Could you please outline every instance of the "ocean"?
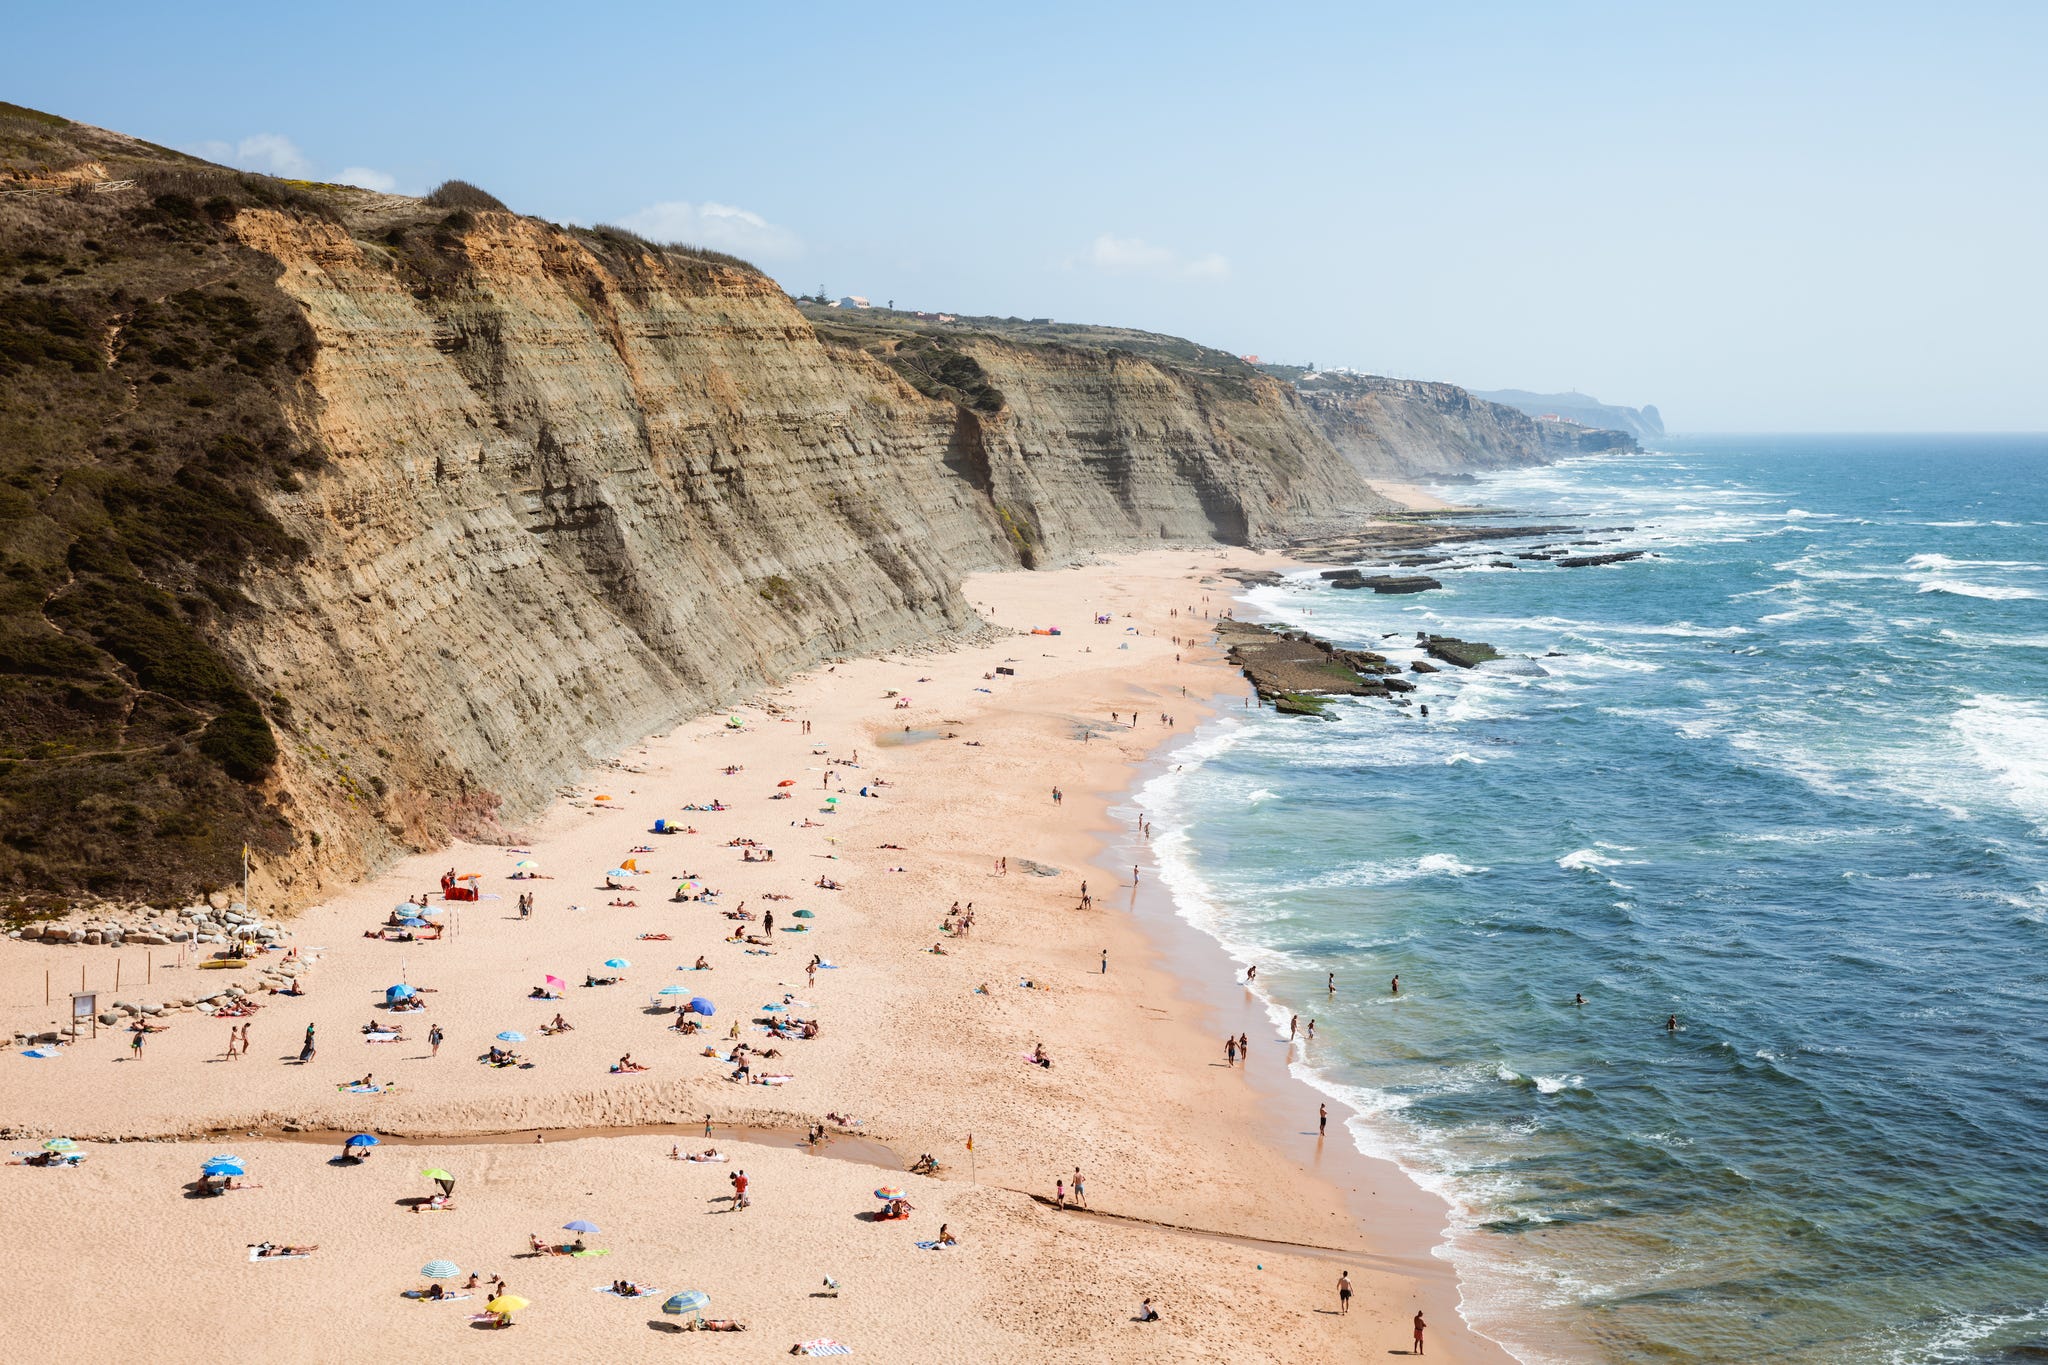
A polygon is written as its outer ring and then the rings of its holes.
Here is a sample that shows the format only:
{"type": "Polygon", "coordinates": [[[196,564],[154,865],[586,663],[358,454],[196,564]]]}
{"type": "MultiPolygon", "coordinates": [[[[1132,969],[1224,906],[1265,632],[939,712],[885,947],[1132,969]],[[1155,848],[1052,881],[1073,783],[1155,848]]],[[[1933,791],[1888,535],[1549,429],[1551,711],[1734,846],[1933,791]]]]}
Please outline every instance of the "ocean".
{"type": "Polygon", "coordinates": [[[1456,547],[1442,590],[1407,597],[1328,589],[1311,572],[1243,595],[1259,613],[1407,663],[1418,630],[1480,640],[1538,663],[1540,677],[1493,665],[1416,677],[1415,706],[1340,700],[1333,723],[1253,711],[1212,720],[1141,793],[1161,870],[1184,917],[1251,964],[1277,1031],[1314,1017],[1315,1039],[1294,1049],[1295,1073],[1359,1110],[1350,1135],[1448,1198],[1468,1320],[1526,1360],[1892,1362],[2048,1360],[2048,441],[2039,437],[1670,437],[1650,454],[1582,457],[1440,491],[1525,519],[1623,530],[1456,547]],[[1517,551],[1578,538],[1653,556],[1607,567],[1485,567],[1517,551]]]}

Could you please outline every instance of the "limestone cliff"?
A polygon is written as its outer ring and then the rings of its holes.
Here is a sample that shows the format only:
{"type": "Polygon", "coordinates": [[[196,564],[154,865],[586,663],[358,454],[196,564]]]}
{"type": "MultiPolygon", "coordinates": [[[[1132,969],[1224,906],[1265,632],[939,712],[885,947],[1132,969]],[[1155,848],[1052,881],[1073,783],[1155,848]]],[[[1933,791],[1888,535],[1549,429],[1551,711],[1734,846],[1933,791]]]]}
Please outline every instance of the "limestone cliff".
{"type": "Polygon", "coordinates": [[[7,430],[33,430],[32,458],[10,462],[0,569],[30,590],[0,600],[0,673],[41,708],[33,737],[0,725],[0,800],[13,832],[0,856],[0,891],[169,896],[227,882],[241,840],[257,848],[256,901],[288,904],[454,831],[487,834],[536,810],[585,765],[643,734],[830,655],[907,645],[976,624],[956,585],[962,572],[1142,543],[1261,539],[1297,519],[1379,505],[1282,384],[1257,375],[1222,382],[1137,356],[981,339],[966,346],[1001,398],[976,405],[927,395],[881,358],[823,340],[770,280],[736,262],[492,211],[444,211],[410,199],[236,175],[54,120],[21,126],[107,167],[85,186],[7,201],[0,265],[31,261],[0,307],[5,357],[67,405],[61,426],[44,403],[0,409],[7,430]],[[103,802],[81,827],[16,823],[55,800],[103,802]],[[118,840],[134,860],[114,882],[90,883],[84,865],[118,840]],[[151,501],[192,509],[177,537],[151,522],[151,501]],[[138,719],[168,696],[176,715],[152,729],[138,719]]]}
{"type": "Polygon", "coordinates": [[[1539,420],[1512,407],[1482,399],[1456,385],[1337,372],[1311,372],[1293,381],[1320,432],[1368,479],[1419,480],[1546,462],[1568,454],[1635,447],[1633,438],[1619,432],[1593,430],[1570,422],[1539,420]]]}

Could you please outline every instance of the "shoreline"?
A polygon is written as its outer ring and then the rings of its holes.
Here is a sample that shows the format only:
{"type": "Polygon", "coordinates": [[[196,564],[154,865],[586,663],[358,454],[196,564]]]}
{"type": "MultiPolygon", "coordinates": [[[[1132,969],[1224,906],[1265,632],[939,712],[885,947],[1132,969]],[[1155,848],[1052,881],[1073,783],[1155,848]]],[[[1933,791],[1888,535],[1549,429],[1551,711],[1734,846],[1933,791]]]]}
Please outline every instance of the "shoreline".
{"type": "MultiPolygon", "coordinates": [[[[822,668],[738,707],[742,731],[707,716],[627,750],[536,823],[525,841],[563,881],[516,882],[458,915],[459,933],[440,945],[365,942],[354,929],[453,859],[502,869],[504,848],[468,845],[415,857],[294,920],[294,943],[320,954],[308,998],[270,997],[255,1023],[272,1055],[304,1018],[325,1019],[320,1075],[368,1062],[403,1079],[394,1092],[360,1099],[263,1056],[197,1069],[223,1026],[181,1013],[142,1069],[118,1061],[115,1041],[82,1042],[47,1064],[7,1058],[21,1082],[0,1121],[90,1132],[188,1131],[195,1141],[95,1147],[86,1179],[133,1205],[159,1196],[129,1182],[223,1139],[195,1134],[282,1126],[452,1133],[691,1124],[708,1109],[719,1123],[795,1130],[829,1110],[867,1116],[860,1135],[896,1153],[938,1152],[946,1178],[901,1177],[919,1202],[978,1237],[981,1252],[949,1258],[940,1282],[890,1258],[874,1274],[932,1305],[930,1326],[862,1319],[869,1350],[1018,1351],[1049,1359],[1247,1359],[1240,1324],[1256,1319],[1270,1360],[1332,1359],[1406,1345],[1405,1316],[1418,1304],[1432,1313],[1431,1353],[1455,1361],[1506,1358],[1456,1319],[1457,1284],[1442,1262],[1383,1239],[1389,1186],[1288,1150],[1266,1119],[1272,1100],[1212,1059],[1203,983],[1144,906],[1152,891],[1101,867],[1123,857],[1112,807],[1132,799],[1162,741],[1196,728],[1107,723],[1104,712],[1167,709],[1186,720],[1226,666],[1212,645],[1169,646],[1174,630],[1207,638],[1206,624],[1164,615],[1174,592],[1227,604],[1236,585],[1208,581],[1225,564],[1281,563],[1274,555],[1210,549],[1154,551],[1074,569],[975,577],[967,591],[1003,629],[1111,611],[1114,624],[1048,638],[1016,633],[822,668]],[[705,908],[668,903],[646,875],[624,914],[576,880],[664,814],[716,792],[727,811],[686,816],[706,832],[640,856],[726,888],[725,906],[807,881],[828,860],[847,893],[805,891],[791,903],[818,905],[817,939],[775,941],[764,958],[716,951],[720,1008],[785,989],[817,997],[826,1035],[794,1047],[788,1088],[734,1087],[633,1017],[659,977],[640,967],[623,995],[570,987],[553,1006],[523,1000],[528,977],[579,974],[605,950],[688,961],[720,921],[705,908]],[[456,1057],[430,1062],[414,1048],[362,1050],[351,1031],[390,978],[439,987],[432,1019],[463,1035],[456,1057]],[[492,1029],[534,1026],[559,1005],[580,1032],[519,1047],[543,1069],[501,1076],[461,1062],[492,1029]],[[760,807],[767,778],[806,771],[830,784],[886,781],[875,802],[760,807]],[[986,901],[985,922],[937,958],[916,948],[952,898],[986,901]],[[1047,1207],[1052,1175],[1087,1162],[1093,1201],[1113,1217],[1063,1216],[1047,1207]],[[1077,877],[1135,892],[1140,911],[1073,909],[1077,877]],[[1056,1289],[1067,1309],[1050,1321],[1007,1291],[1018,1279],[1056,1289]],[[623,1041],[646,1053],[656,1074],[605,1078],[602,1062],[623,1041]],[[790,985],[800,941],[851,968],[790,985]],[[1331,1256],[1353,1268],[1359,1313],[1335,1315],[1331,1256]],[[775,863],[743,864],[727,833],[789,846],[775,863]],[[1161,1294],[1171,1321],[1134,1335],[1128,1305],[1161,1294]],[[1060,869],[1053,877],[990,877],[991,855],[1060,869]],[[1010,1056],[1037,1035],[1060,1063],[1043,1074],[1010,1056]],[[985,744],[974,756],[952,739],[881,745],[901,727],[985,744]],[[839,771],[807,754],[826,742],[863,765],[839,771]],[[510,913],[513,890],[545,898],[531,923],[510,913]],[[634,941],[633,929],[675,925],[673,947],[634,941]],[[1040,795],[1047,777],[1073,794],[1064,811],[1040,795]],[[1020,676],[993,678],[1006,655],[1020,676]]],[[[514,1226],[540,1222],[531,1182],[566,1160],[595,1194],[656,1142],[630,1135],[522,1148],[441,1138],[453,1160],[528,1177],[467,1193],[514,1226]]],[[[806,1221],[857,1194],[848,1163],[755,1149],[766,1203],[786,1188],[780,1235],[842,1259],[883,1235],[806,1221]]],[[[760,1326],[802,1334],[824,1311],[756,1276],[726,1290],[760,1326]]],[[[119,953],[0,944],[0,979],[17,1014],[31,973],[119,953]]],[[[313,1193],[330,1181],[311,1141],[236,1140],[313,1193]]],[[[29,1172],[1,1226],[39,1227],[63,1192],[46,1172],[29,1172]]],[[[251,1229],[257,1235],[341,1245],[359,1234],[316,1198],[303,1226],[251,1229]]],[[[150,1224],[172,1266],[204,1259],[191,1220],[174,1204],[150,1224]]],[[[366,1299],[367,1325],[403,1345],[446,1352],[452,1342],[366,1299]]],[[[553,1290],[532,1328],[610,1333],[553,1290]]],[[[146,1329],[130,1311],[96,1317],[86,1335],[120,1350],[146,1329]]],[[[103,1201],[66,1202],[67,1238],[94,1238],[103,1201]]],[[[382,1291],[392,1268],[374,1263],[336,1267],[382,1291]]]]}

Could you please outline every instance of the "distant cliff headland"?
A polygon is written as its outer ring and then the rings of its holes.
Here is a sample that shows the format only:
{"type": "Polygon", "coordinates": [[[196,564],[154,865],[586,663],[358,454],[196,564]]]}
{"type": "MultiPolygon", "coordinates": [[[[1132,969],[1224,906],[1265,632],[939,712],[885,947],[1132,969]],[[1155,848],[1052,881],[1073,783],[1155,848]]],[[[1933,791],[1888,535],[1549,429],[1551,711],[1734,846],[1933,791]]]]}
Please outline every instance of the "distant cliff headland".
{"type": "Polygon", "coordinates": [[[1148,333],[800,307],[754,267],[718,253],[526,218],[459,182],[421,199],[246,174],[44,113],[0,105],[0,813],[0,904],[31,912],[80,899],[170,899],[231,884],[247,844],[262,871],[253,898],[285,906],[454,833],[490,837],[544,805],[560,783],[633,739],[824,658],[932,641],[978,624],[957,583],[969,570],[1053,564],[1100,549],[1187,542],[1261,543],[1296,525],[1386,510],[1369,477],[1419,478],[1552,457],[1561,447],[1540,422],[1442,384],[1270,373],[1220,351],[1148,333]]]}

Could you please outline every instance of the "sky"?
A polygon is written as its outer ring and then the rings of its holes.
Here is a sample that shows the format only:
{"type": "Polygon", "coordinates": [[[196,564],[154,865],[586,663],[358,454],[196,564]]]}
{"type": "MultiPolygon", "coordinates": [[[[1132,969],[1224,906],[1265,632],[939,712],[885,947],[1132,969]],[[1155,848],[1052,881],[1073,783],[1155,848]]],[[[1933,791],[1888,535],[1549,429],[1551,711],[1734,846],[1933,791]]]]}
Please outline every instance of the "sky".
{"type": "Polygon", "coordinates": [[[1268,360],[1658,404],[1673,431],[2044,430],[2048,418],[2048,5],[1420,3],[1287,4],[546,4],[322,6],[110,3],[14,7],[6,25],[12,50],[70,56],[11,65],[1,97],[253,169],[420,194],[449,176],[478,182],[516,209],[561,222],[608,222],[747,255],[793,292],[855,293],[902,307],[1106,323],[1169,332],[1268,360]]]}

